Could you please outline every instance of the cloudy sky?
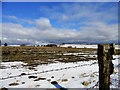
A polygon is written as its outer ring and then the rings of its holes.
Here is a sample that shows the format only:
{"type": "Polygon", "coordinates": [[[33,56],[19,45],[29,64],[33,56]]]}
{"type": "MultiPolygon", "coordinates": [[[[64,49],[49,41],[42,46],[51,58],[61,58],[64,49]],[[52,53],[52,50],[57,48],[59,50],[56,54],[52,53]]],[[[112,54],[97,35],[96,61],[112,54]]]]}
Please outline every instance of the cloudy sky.
{"type": "Polygon", "coordinates": [[[112,2],[84,2],[56,2],[7,2],[3,2],[2,5],[2,37],[3,43],[14,44],[31,44],[36,45],[34,44],[51,43],[100,43],[108,43],[117,42],[118,40],[118,3],[112,2]]]}

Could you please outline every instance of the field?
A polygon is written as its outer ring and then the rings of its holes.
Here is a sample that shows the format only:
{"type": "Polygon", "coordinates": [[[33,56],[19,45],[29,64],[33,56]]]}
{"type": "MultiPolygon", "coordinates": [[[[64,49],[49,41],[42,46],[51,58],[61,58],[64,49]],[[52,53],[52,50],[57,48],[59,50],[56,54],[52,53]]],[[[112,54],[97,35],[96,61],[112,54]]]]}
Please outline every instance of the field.
{"type": "MultiPolygon", "coordinates": [[[[0,73],[1,77],[0,82],[0,87],[13,88],[58,88],[52,84],[50,83],[56,80],[60,86],[67,88],[86,88],[90,89],[94,88],[98,88],[99,83],[98,79],[99,75],[98,70],[99,70],[97,58],[97,48],[91,45],[87,46],[87,45],[83,47],[78,46],[80,47],[69,48],[64,46],[60,47],[35,47],[31,46],[15,47],[10,46],[4,47],[2,47],[2,61],[0,67],[1,71],[0,73]]],[[[119,62],[118,64],[119,58],[119,50],[120,49],[116,48],[116,53],[113,58],[114,68],[114,72],[111,76],[111,87],[114,88],[118,88],[118,81],[119,83],[118,74],[118,70],[119,62]]]]}
{"type": "Polygon", "coordinates": [[[10,47],[2,47],[2,60],[5,61],[22,61],[28,63],[28,65],[35,65],[52,63],[57,61],[64,62],[74,62],[83,60],[87,60],[91,59],[95,60],[97,58],[95,57],[92,58],[88,56],[91,55],[93,55],[97,53],[97,50],[96,49],[82,48],[74,48],[58,47],[36,47],[32,46],[34,47],[28,46],[18,47],[14,47],[8,46],[10,47]],[[87,56],[85,58],[84,54],[89,55],[87,56]],[[77,53],[80,55],[74,55],[74,53],[77,54],[77,53]]]}

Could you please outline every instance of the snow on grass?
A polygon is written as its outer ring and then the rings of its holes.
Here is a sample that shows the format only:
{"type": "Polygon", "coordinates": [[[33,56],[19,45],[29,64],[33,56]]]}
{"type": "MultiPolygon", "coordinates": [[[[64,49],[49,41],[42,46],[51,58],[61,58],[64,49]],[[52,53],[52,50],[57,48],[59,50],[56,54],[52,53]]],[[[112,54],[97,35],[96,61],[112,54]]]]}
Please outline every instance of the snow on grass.
{"type": "Polygon", "coordinates": [[[72,46],[74,48],[97,48],[97,45],[88,45],[80,44],[82,45],[78,44],[63,44],[65,45],[60,45],[60,47],[67,47],[72,46]]]}
{"type": "Polygon", "coordinates": [[[4,62],[1,62],[1,67],[2,65],[9,68],[10,67],[14,67],[15,65],[15,67],[23,65],[25,65],[27,64],[22,62],[18,61],[20,62],[6,62],[8,63],[4,62]]]}
{"type": "MultiPolygon", "coordinates": [[[[67,47],[72,46],[74,48],[98,48],[97,44],[92,45],[82,44],[63,44],[65,45],[60,45],[60,47],[67,47]]],[[[115,49],[120,49],[120,46],[119,45],[115,45],[115,49]]]]}
{"type": "MultiPolygon", "coordinates": [[[[56,87],[51,84],[52,81],[56,81],[61,85],[66,88],[89,88],[93,86],[98,82],[98,78],[99,74],[98,71],[99,69],[98,64],[96,60],[93,60],[89,61],[82,61],[71,63],[59,63],[61,62],[49,64],[43,65],[37,65],[39,66],[32,68],[34,69],[29,69],[29,67],[27,66],[22,66],[27,64],[26,63],[20,62],[2,62],[1,65],[3,67],[0,72],[1,77],[0,82],[0,87],[13,88],[54,88],[56,87]],[[14,77],[10,78],[10,76],[16,76],[14,77]],[[24,75],[21,75],[22,74],[24,75]]],[[[111,76],[111,83],[113,84],[110,86],[114,88],[119,86],[117,84],[118,80],[118,62],[119,58],[118,55],[116,55],[114,56],[115,60],[113,60],[114,66],[115,67],[114,72],[111,76]]]]}

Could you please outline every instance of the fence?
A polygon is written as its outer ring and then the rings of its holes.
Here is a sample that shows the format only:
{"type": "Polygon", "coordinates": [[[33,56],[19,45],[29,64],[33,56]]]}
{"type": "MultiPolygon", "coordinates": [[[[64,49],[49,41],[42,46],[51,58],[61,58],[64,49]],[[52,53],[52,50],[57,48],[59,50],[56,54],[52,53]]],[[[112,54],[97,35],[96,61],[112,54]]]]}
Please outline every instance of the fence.
{"type": "Polygon", "coordinates": [[[102,90],[110,90],[110,75],[113,73],[114,69],[112,61],[113,57],[112,55],[115,53],[115,49],[113,44],[99,44],[98,47],[98,57],[99,71],[99,89],[102,90]]]}

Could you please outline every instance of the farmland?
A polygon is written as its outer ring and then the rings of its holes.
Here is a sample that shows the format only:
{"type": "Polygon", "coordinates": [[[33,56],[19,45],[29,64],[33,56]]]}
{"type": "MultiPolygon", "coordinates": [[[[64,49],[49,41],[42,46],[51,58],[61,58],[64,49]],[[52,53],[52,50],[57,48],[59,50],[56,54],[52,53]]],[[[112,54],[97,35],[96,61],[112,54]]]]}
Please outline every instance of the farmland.
{"type": "MultiPolygon", "coordinates": [[[[98,68],[97,52],[97,48],[92,47],[93,46],[87,46],[83,47],[77,47],[73,48],[69,47],[40,47],[28,46],[14,47],[12,46],[2,47],[2,61],[0,66],[1,72],[0,87],[13,88],[56,88],[55,86],[51,84],[51,82],[56,81],[61,85],[66,88],[98,88],[98,84],[99,80],[98,79],[99,75],[98,71],[99,67],[98,68]],[[90,47],[92,48],[87,48],[90,47]]],[[[116,53],[113,57],[114,68],[114,72],[111,76],[111,86],[109,87],[116,88],[118,87],[119,78],[118,80],[118,70],[119,62],[118,64],[119,58],[119,50],[120,49],[116,48],[116,53]]]]}
{"type": "Polygon", "coordinates": [[[41,64],[45,64],[52,63],[57,61],[64,62],[72,62],[87,60],[91,59],[96,60],[96,57],[92,57],[92,59],[89,55],[94,55],[98,52],[97,51],[96,49],[86,48],[74,48],[58,47],[34,47],[30,46],[16,47],[12,47],[8,46],[10,47],[2,47],[2,60],[5,61],[22,61],[28,63],[30,65],[41,64]],[[84,54],[88,55],[85,57],[84,54]],[[74,54],[78,54],[79,55],[74,55],[74,54]]]}

